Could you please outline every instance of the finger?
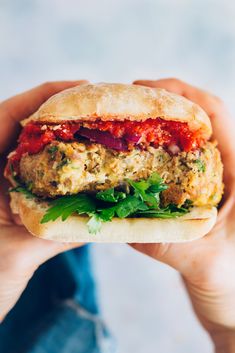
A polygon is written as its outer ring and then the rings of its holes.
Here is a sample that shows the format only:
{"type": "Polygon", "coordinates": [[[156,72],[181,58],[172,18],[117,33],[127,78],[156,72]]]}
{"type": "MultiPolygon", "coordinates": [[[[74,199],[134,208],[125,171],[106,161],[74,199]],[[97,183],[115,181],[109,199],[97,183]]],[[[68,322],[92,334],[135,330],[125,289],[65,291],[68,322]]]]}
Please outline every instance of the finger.
{"type": "MultiPolygon", "coordinates": [[[[167,79],[154,81],[144,80],[135,81],[134,84],[144,85],[155,88],[163,88],[175,93],[183,96],[200,105],[208,114],[211,120],[215,137],[219,142],[219,146],[222,153],[223,161],[225,165],[225,180],[226,186],[232,190],[234,183],[234,172],[231,166],[234,165],[234,158],[235,154],[234,149],[234,137],[231,119],[224,105],[221,100],[209,93],[176,79],[167,79]]],[[[132,244],[133,248],[173,267],[185,276],[190,276],[190,270],[197,268],[197,262],[203,258],[207,258],[206,252],[209,248],[213,253],[213,242],[216,240],[213,233],[197,241],[181,244],[132,244]],[[203,256],[203,251],[205,251],[205,256],[203,256]],[[210,243],[207,245],[208,240],[210,243]]],[[[228,205],[228,201],[224,207],[224,211],[228,205]]]]}
{"type": "Polygon", "coordinates": [[[15,96],[5,101],[0,104],[0,124],[1,128],[0,149],[0,153],[3,153],[6,148],[16,132],[19,125],[19,121],[25,119],[37,110],[43,102],[53,95],[67,88],[86,83],[88,81],[82,80],[78,81],[62,81],[45,83],[28,91],[15,96]]]}
{"type": "Polygon", "coordinates": [[[77,242],[69,243],[63,243],[54,241],[46,240],[41,239],[41,242],[43,242],[42,246],[38,253],[38,262],[41,264],[48,260],[49,259],[61,253],[80,247],[84,245],[84,243],[77,242]]]}
{"type": "Polygon", "coordinates": [[[41,104],[51,96],[65,89],[86,83],[89,81],[83,80],[78,80],[74,81],[61,81],[47,82],[27,91],[10,98],[1,103],[0,109],[1,113],[5,113],[2,110],[6,109],[9,116],[15,121],[19,121],[27,117],[31,114],[37,109],[38,109],[41,104]]]}
{"type": "Polygon", "coordinates": [[[154,88],[162,88],[185,97],[190,100],[201,106],[205,110],[209,116],[213,116],[216,112],[218,114],[225,113],[225,111],[227,115],[227,111],[223,103],[219,98],[212,94],[189,84],[185,82],[178,79],[172,78],[167,79],[163,79],[152,81],[154,80],[142,80],[134,81],[134,84],[145,85],[154,88]]]}
{"type": "Polygon", "coordinates": [[[24,226],[6,226],[2,227],[0,236],[1,246],[4,250],[6,254],[10,254],[11,259],[6,262],[11,262],[12,258],[12,265],[17,269],[27,272],[32,272],[43,263],[49,259],[61,253],[84,245],[83,243],[64,243],[38,238],[30,234],[24,226]]]}
{"type": "MultiPolygon", "coordinates": [[[[162,88],[185,97],[190,100],[201,106],[207,113],[211,119],[211,122],[213,126],[214,133],[216,133],[216,138],[224,142],[225,142],[228,137],[230,141],[232,135],[234,138],[233,127],[231,130],[231,122],[232,120],[224,104],[221,99],[210,93],[181,81],[181,80],[168,78],[170,79],[152,80],[140,80],[134,81],[134,84],[145,85],[154,88],[162,88]]],[[[227,145],[227,143],[223,143],[223,145],[227,145]]],[[[232,147],[234,144],[231,144],[232,147]]]]}
{"type": "Polygon", "coordinates": [[[183,96],[201,106],[206,111],[210,118],[212,125],[214,138],[218,141],[219,147],[225,167],[225,182],[232,191],[235,178],[235,169],[230,167],[235,164],[235,146],[234,142],[235,138],[235,134],[233,121],[223,102],[217,97],[203,90],[199,89],[180,80],[176,79],[162,79],[160,80],[140,80],[134,81],[134,84],[143,85],[156,88],[163,88],[169,91],[183,96]]]}
{"type": "MultiPolygon", "coordinates": [[[[0,105],[0,153],[3,153],[7,147],[16,142],[16,138],[15,137],[18,131],[18,121],[27,117],[35,111],[36,111],[41,104],[52,95],[64,89],[85,83],[88,81],[80,80],[82,81],[65,81],[45,83],[26,92],[22,93],[3,102],[0,105]]],[[[0,210],[3,222],[6,223],[12,221],[12,217],[9,205],[9,197],[7,192],[9,185],[6,185],[6,181],[1,174],[0,177],[1,186],[0,191],[0,210]]],[[[6,163],[5,159],[2,155],[0,162],[0,171],[3,171],[6,163]]]]}
{"type": "Polygon", "coordinates": [[[190,276],[192,270],[192,266],[196,266],[196,262],[201,258],[199,254],[203,256],[203,251],[205,251],[206,253],[208,237],[203,238],[199,239],[192,242],[178,243],[172,243],[140,244],[138,243],[134,244],[130,244],[134,249],[172,267],[178,271],[186,277],[190,276]]]}
{"type": "MultiPolygon", "coordinates": [[[[184,96],[188,95],[192,96],[193,91],[195,87],[181,80],[174,78],[166,78],[168,79],[150,80],[137,80],[132,83],[139,85],[142,85],[154,88],[162,88],[174,93],[184,96]]],[[[199,104],[200,97],[196,97],[197,102],[194,102],[199,104]]],[[[206,93],[206,92],[200,89],[199,91],[204,94],[206,93]]]]}
{"type": "Polygon", "coordinates": [[[181,271],[182,269],[180,266],[181,262],[177,261],[178,257],[184,253],[180,247],[178,253],[175,251],[176,245],[176,244],[167,243],[145,244],[141,244],[137,243],[135,244],[130,244],[134,249],[155,259],[159,261],[167,264],[175,268],[176,270],[181,271]],[[173,253],[174,251],[174,255],[173,257],[173,253]]]}
{"type": "Polygon", "coordinates": [[[0,207],[0,229],[2,224],[12,224],[14,221],[12,213],[10,206],[10,196],[9,192],[10,184],[4,177],[3,174],[2,174],[6,164],[6,160],[2,158],[0,158],[0,207]]]}
{"type": "Polygon", "coordinates": [[[207,114],[213,118],[214,114],[219,114],[228,115],[227,110],[221,99],[210,93],[204,90],[200,89],[185,82],[181,80],[173,78],[167,78],[169,79],[151,80],[140,80],[134,81],[134,84],[145,85],[154,88],[162,88],[185,97],[190,100],[201,106],[207,113],[207,114]]]}
{"type": "Polygon", "coordinates": [[[12,216],[13,220],[16,225],[23,226],[23,223],[19,215],[17,214],[12,214],[12,216]]]}

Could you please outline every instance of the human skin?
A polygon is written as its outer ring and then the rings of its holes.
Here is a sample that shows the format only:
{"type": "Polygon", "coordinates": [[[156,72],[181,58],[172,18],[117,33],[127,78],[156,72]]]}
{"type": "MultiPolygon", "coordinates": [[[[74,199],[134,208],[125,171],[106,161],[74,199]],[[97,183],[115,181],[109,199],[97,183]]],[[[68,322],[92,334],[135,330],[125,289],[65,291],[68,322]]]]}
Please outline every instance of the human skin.
{"type": "Polygon", "coordinates": [[[7,154],[14,144],[19,130],[19,121],[27,117],[39,108],[40,105],[51,96],[56,93],[67,88],[84,83],[85,81],[65,81],[61,82],[51,82],[43,84],[31,90],[16,96],[5,101],[0,104],[0,200],[0,298],[0,323],[17,301],[35,271],[42,263],[60,253],[81,245],[76,243],[71,244],[67,244],[39,239],[30,235],[23,225],[18,217],[13,215],[10,211],[8,190],[9,186],[8,182],[4,179],[3,174],[7,154]]]}
{"type": "MultiPolygon", "coordinates": [[[[215,344],[216,353],[229,353],[235,351],[235,223],[235,139],[232,123],[228,113],[222,102],[214,96],[180,81],[173,79],[154,81],[136,81],[136,83],[153,87],[160,87],[185,96],[200,105],[207,111],[213,126],[214,135],[218,142],[225,168],[224,178],[225,186],[225,193],[222,207],[220,209],[217,222],[212,232],[200,240],[181,244],[133,244],[134,248],[177,269],[181,274],[190,297],[195,311],[204,328],[209,332],[215,344]]],[[[35,271],[43,262],[60,253],[81,244],[64,244],[35,238],[30,235],[22,225],[18,217],[13,216],[10,210],[7,191],[9,186],[3,176],[3,171],[6,161],[5,156],[15,141],[19,128],[19,121],[27,117],[37,109],[47,98],[61,90],[82,83],[82,81],[74,82],[57,82],[45,84],[10,99],[0,104],[0,151],[1,155],[0,210],[0,322],[15,304],[35,271]]]]}
{"type": "Polygon", "coordinates": [[[133,83],[153,87],[160,87],[181,95],[200,105],[209,115],[213,129],[213,136],[218,142],[224,166],[224,175],[225,191],[222,204],[219,210],[217,222],[211,232],[200,240],[178,244],[137,244],[131,245],[137,250],[173,267],[181,274],[196,314],[204,328],[208,331],[214,343],[216,353],[222,353],[235,352],[235,142],[234,125],[224,104],[221,100],[211,94],[176,79],[165,79],[157,81],[139,80],[133,83]]]}

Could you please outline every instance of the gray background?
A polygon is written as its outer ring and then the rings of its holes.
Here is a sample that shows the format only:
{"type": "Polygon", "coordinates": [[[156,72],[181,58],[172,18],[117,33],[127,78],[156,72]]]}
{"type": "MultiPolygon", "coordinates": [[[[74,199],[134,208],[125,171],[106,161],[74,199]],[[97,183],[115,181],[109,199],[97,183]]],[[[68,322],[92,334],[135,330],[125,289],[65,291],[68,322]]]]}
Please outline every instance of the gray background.
{"type": "MultiPolygon", "coordinates": [[[[235,6],[233,1],[199,0],[155,0],[150,1],[112,0],[87,1],[65,0],[20,0],[0,0],[0,100],[45,81],[63,79],[77,79],[86,78],[94,82],[103,81],[129,82],[138,78],[158,78],[175,76],[212,91],[224,99],[233,113],[233,101],[235,70],[233,64],[235,60],[235,6]]],[[[102,309],[106,320],[117,339],[120,353],[191,352],[212,352],[212,347],[206,333],[202,330],[194,316],[180,280],[175,271],[144,256],[137,253],[126,245],[98,245],[93,247],[94,263],[97,275],[102,309]]]]}

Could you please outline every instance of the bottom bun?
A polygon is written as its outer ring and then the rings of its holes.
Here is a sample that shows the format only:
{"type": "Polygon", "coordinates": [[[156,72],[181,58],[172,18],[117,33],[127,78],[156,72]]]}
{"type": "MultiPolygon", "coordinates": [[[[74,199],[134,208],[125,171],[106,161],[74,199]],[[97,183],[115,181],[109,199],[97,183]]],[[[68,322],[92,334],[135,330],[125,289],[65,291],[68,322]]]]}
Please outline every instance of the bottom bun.
{"type": "Polygon", "coordinates": [[[184,242],[200,238],[209,232],[215,224],[217,216],[217,210],[215,207],[211,208],[195,207],[187,214],[178,218],[169,219],[151,218],[127,218],[123,219],[115,218],[110,222],[103,223],[101,229],[97,234],[89,234],[87,226],[88,217],[76,215],[70,217],[65,221],[58,220],[42,224],[40,222],[48,206],[45,202],[37,201],[37,199],[28,199],[22,194],[15,192],[11,192],[11,206],[13,213],[19,214],[23,223],[30,233],[37,237],[62,242],[95,242],[118,243],[151,243],[184,242]]]}

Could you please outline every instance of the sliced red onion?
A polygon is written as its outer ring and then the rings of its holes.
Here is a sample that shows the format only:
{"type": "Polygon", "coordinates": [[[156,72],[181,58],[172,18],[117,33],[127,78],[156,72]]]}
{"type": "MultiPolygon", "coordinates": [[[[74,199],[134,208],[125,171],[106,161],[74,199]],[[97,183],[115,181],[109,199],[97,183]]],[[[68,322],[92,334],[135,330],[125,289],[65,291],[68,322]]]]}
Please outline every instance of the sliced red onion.
{"type": "Polygon", "coordinates": [[[125,134],[123,138],[127,141],[129,142],[138,143],[139,143],[139,142],[141,138],[141,137],[135,134],[125,134]]]}
{"type": "Polygon", "coordinates": [[[93,129],[89,129],[81,127],[77,133],[75,134],[89,139],[90,140],[104,145],[108,147],[109,148],[117,150],[124,151],[128,150],[128,148],[126,142],[119,138],[115,138],[112,134],[106,131],[101,131],[93,129]]]}
{"type": "Polygon", "coordinates": [[[180,152],[180,148],[176,145],[174,144],[172,144],[168,146],[168,150],[174,155],[180,152]]]}

